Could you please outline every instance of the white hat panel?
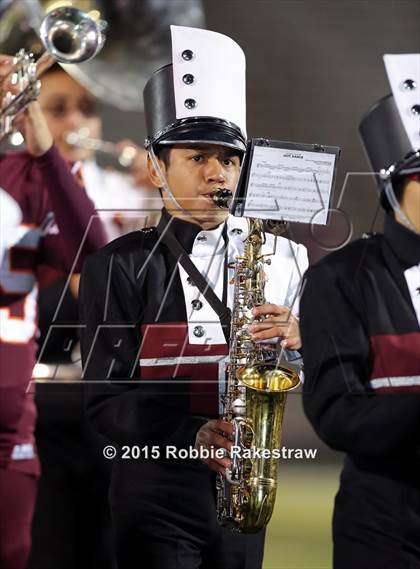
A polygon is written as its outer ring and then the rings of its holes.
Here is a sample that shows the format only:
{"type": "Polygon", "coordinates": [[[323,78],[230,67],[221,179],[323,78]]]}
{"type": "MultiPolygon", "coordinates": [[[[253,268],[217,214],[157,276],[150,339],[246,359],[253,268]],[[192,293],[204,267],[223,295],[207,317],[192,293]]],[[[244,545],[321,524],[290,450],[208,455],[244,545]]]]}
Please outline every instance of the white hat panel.
{"type": "Polygon", "coordinates": [[[245,56],[240,46],[229,37],[219,33],[196,28],[177,26],[171,26],[174,86],[176,113],[176,119],[202,116],[220,118],[233,123],[240,127],[246,137],[246,92],[245,75],[246,65],[245,56]]]}
{"type": "Polygon", "coordinates": [[[420,54],[388,54],[384,56],[384,62],[394,98],[403,124],[413,149],[414,150],[420,150],[420,54]]]}

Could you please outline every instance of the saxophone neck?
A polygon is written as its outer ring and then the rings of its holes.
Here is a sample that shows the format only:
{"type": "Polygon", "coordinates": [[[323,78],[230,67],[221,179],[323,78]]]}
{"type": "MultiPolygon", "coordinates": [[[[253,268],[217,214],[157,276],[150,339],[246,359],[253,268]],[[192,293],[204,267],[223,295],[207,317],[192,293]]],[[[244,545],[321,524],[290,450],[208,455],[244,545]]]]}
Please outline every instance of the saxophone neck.
{"type": "Polygon", "coordinates": [[[262,246],[265,240],[262,220],[254,218],[248,218],[248,236],[245,243],[245,256],[247,265],[249,269],[255,269],[257,263],[261,260],[262,252],[262,246]]]}
{"type": "Polygon", "coordinates": [[[247,218],[249,234],[249,236],[254,235],[262,235],[263,231],[263,224],[261,219],[253,218],[247,218]]]}

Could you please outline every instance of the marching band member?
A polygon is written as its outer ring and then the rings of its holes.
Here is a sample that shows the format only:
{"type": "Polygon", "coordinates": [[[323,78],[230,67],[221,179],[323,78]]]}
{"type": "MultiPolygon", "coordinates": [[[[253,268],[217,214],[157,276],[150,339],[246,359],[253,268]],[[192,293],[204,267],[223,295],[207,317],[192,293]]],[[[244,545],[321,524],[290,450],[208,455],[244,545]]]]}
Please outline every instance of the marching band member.
{"type": "MultiPolygon", "coordinates": [[[[77,291],[79,274],[75,276],[69,289],[65,278],[49,269],[42,272],[45,285],[41,291],[39,300],[40,326],[40,362],[35,369],[35,374],[42,373],[47,362],[48,373],[52,368],[55,374],[50,383],[40,385],[36,399],[38,411],[37,439],[43,474],[40,482],[33,524],[33,546],[29,565],[29,569],[52,569],[59,566],[63,569],[98,564],[103,569],[112,565],[112,554],[110,534],[111,523],[106,501],[109,479],[109,465],[97,451],[102,441],[86,422],[83,401],[83,387],[80,383],[81,367],[74,359],[76,350],[65,350],[70,345],[75,346],[78,340],[77,291]],[[59,384],[61,376],[75,384],[59,384]]],[[[105,228],[107,241],[157,220],[160,216],[161,200],[157,192],[151,186],[147,173],[146,152],[129,141],[122,141],[116,145],[122,151],[129,146],[134,152],[130,175],[102,168],[96,162],[94,148],[70,143],[69,133],[87,132],[91,140],[100,140],[102,136],[102,125],[97,98],[56,64],[43,74],[39,102],[56,145],[81,178],[105,228]]]]}
{"type": "Polygon", "coordinates": [[[384,234],[368,235],[327,256],[307,271],[301,303],[301,326],[304,349],[305,378],[304,405],[306,413],[320,437],[331,447],[346,453],[333,519],[334,569],[399,569],[420,567],[420,403],[418,392],[420,383],[420,296],[420,137],[418,75],[420,56],[386,56],[387,66],[394,93],[379,101],[362,120],[359,132],[381,192],[381,203],[386,212],[384,234]]]}
{"type": "MultiPolygon", "coordinates": [[[[0,211],[2,228],[7,228],[7,232],[1,234],[0,263],[0,533],[0,566],[5,569],[25,569],[30,549],[30,530],[39,473],[39,462],[34,437],[36,415],[33,394],[29,387],[35,359],[35,341],[37,330],[37,269],[42,262],[62,271],[79,271],[84,256],[105,244],[105,236],[91,202],[56,147],[38,103],[33,102],[17,120],[18,127],[24,135],[27,151],[0,155],[0,211]]],[[[0,56],[0,76],[7,76],[12,64],[11,58],[0,56]]]]}
{"type": "MultiPolygon", "coordinates": [[[[43,74],[39,101],[55,143],[63,157],[67,159],[82,182],[88,195],[93,202],[107,234],[108,241],[133,230],[158,221],[162,202],[158,194],[152,189],[147,172],[146,152],[128,140],[117,142],[114,146],[122,151],[130,149],[130,175],[100,167],[96,160],[94,145],[83,146],[90,140],[100,141],[102,134],[102,122],[99,111],[99,102],[93,94],[72,77],[60,65],[55,64],[43,74]],[[75,135],[75,142],[80,132],[85,132],[88,136],[87,141],[82,135],[80,143],[71,143],[71,135],[75,135]]],[[[40,293],[40,334],[39,343],[42,355],[41,361],[70,364],[60,370],[68,378],[80,379],[80,367],[71,365],[71,353],[62,351],[71,339],[75,343],[77,336],[76,329],[50,329],[51,323],[78,323],[74,316],[77,312],[76,303],[79,276],[75,275],[67,289],[66,280],[58,273],[48,270],[42,272],[43,286],[40,293]]],[[[42,373],[43,367],[36,366],[35,374],[42,373]]]]}
{"type": "Polygon", "coordinates": [[[80,165],[80,173],[89,196],[94,203],[107,232],[108,241],[128,232],[154,223],[158,220],[162,202],[151,185],[147,175],[146,152],[129,140],[116,143],[115,147],[123,153],[125,149],[132,153],[128,162],[130,175],[124,174],[115,170],[105,169],[97,164],[94,144],[89,144],[89,140],[100,141],[102,137],[102,123],[98,101],[92,93],[72,77],[60,65],[56,64],[43,74],[39,101],[56,145],[62,154],[69,162],[80,165]]]}
{"type": "MultiPolygon", "coordinates": [[[[119,569],[132,568],[141,562],[150,569],[184,568],[255,569],[262,567],[264,530],[253,535],[237,534],[217,524],[215,497],[215,472],[224,473],[230,458],[176,460],[164,454],[171,444],[176,450],[230,448],[231,425],[218,420],[219,392],[223,387],[224,359],[229,349],[219,316],[159,236],[169,233],[180,245],[224,305],[232,305],[231,263],[243,250],[247,221],[230,216],[216,206],[211,196],[219,187],[235,192],[245,143],[245,59],[241,48],[228,37],[204,30],[172,26],[173,63],[158,70],[147,83],[144,93],[151,181],[162,191],[164,206],[159,226],[122,236],[89,258],[83,270],[80,293],[82,336],[81,343],[87,392],[87,413],[96,429],[122,451],[125,445],[139,449],[142,455],[114,462],[110,495],[116,535],[116,555],[119,569]]],[[[272,303],[254,309],[255,316],[266,315],[266,320],[251,327],[254,340],[280,337],[292,349],[300,348],[299,326],[291,311],[301,272],[307,265],[306,249],[280,237],[277,250],[268,271],[267,296],[272,303]]],[[[273,239],[267,237],[267,248],[272,251],[273,239]]]]}

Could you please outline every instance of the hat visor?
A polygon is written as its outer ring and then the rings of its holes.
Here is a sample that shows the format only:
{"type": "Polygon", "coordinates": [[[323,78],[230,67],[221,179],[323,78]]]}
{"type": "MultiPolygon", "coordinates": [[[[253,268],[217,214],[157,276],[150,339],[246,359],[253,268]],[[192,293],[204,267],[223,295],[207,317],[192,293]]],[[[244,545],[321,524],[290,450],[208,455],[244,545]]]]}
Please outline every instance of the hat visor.
{"type": "Polygon", "coordinates": [[[194,131],[196,132],[182,133],[173,133],[164,139],[159,141],[158,145],[193,144],[191,145],[212,144],[232,148],[244,152],[246,147],[243,141],[239,139],[222,132],[219,133],[202,131],[194,131]]]}
{"type": "Polygon", "coordinates": [[[198,145],[201,144],[210,144],[228,147],[244,152],[246,148],[246,141],[237,128],[225,123],[209,122],[204,124],[201,122],[191,122],[187,124],[176,125],[163,135],[156,140],[156,144],[161,145],[188,144],[198,145]]]}
{"type": "Polygon", "coordinates": [[[411,153],[398,163],[395,166],[391,176],[392,178],[396,178],[410,175],[411,174],[416,174],[420,173],[420,151],[416,151],[411,153]]]}

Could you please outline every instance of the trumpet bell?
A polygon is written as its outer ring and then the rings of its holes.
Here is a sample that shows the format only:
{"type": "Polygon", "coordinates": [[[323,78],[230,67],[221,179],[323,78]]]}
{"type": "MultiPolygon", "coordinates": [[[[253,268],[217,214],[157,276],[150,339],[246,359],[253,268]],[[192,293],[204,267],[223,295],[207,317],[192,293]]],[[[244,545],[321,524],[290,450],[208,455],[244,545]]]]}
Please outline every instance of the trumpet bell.
{"type": "MultiPolygon", "coordinates": [[[[171,40],[169,29],[170,24],[182,26],[205,27],[203,0],[176,1],[166,0],[72,0],[72,5],[78,7],[89,15],[93,12],[99,12],[100,18],[108,22],[106,45],[96,57],[86,58],[80,63],[75,64],[76,58],[69,64],[69,58],[65,51],[74,49],[63,44],[62,38],[57,36],[57,47],[67,61],[59,63],[70,75],[103,101],[125,111],[140,111],[144,108],[141,94],[147,81],[154,72],[171,61],[171,40]]],[[[0,19],[0,53],[15,53],[22,47],[35,54],[42,52],[42,44],[38,36],[44,14],[54,12],[57,8],[50,9],[51,5],[58,6],[62,0],[17,0],[12,2],[0,19]]],[[[68,42],[71,36],[65,36],[64,43],[68,42]]]]}
{"type": "Polygon", "coordinates": [[[0,141],[13,131],[13,123],[15,116],[23,111],[29,103],[38,97],[40,89],[39,77],[56,61],[69,63],[73,64],[93,58],[102,47],[105,38],[103,32],[106,24],[100,20],[96,21],[87,14],[76,8],[69,6],[63,6],[51,11],[43,20],[41,26],[41,39],[46,50],[35,64],[33,54],[22,49],[16,54],[14,64],[8,74],[2,78],[2,84],[7,85],[2,91],[0,105],[0,141]],[[9,83],[20,88],[16,94],[11,92],[7,87],[9,83]]]}
{"type": "Polygon", "coordinates": [[[102,21],[97,22],[91,18],[87,18],[85,13],[75,7],[69,6],[64,6],[50,11],[43,20],[40,29],[40,37],[47,51],[60,63],[78,63],[92,59],[101,49],[105,41],[104,31],[106,24],[102,21]]]}

